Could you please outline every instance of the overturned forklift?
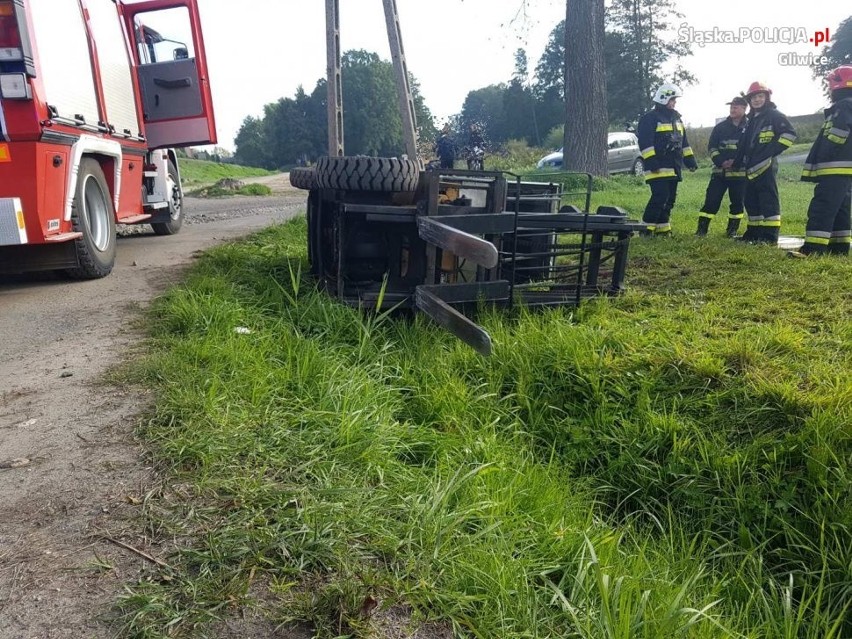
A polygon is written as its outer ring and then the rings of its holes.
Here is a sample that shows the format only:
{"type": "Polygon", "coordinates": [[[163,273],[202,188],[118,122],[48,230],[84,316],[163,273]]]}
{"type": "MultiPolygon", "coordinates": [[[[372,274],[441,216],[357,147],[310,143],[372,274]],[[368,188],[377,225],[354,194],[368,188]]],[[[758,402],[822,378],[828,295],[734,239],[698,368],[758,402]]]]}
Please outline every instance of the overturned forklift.
{"type": "MultiPolygon", "coordinates": [[[[501,172],[453,170],[419,171],[406,159],[340,157],[321,159],[315,169],[302,169],[290,174],[294,185],[308,190],[308,253],[311,270],[326,291],[346,304],[367,308],[411,307],[424,312],[482,354],[491,354],[491,337],[461,312],[468,305],[482,302],[508,306],[519,304],[534,306],[576,305],[589,296],[618,294],[623,288],[630,236],[642,227],[616,207],[600,207],[594,215],[575,206],[559,206],[563,196],[560,184],[509,179],[501,172]]],[[[589,190],[584,196],[588,210],[589,190]]]]}
{"type": "Polygon", "coordinates": [[[489,334],[462,313],[468,305],[480,303],[539,306],[576,305],[589,296],[617,294],[623,289],[630,237],[642,227],[617,207],[599,207],[595,214],[589,214],[592,176],[584,174],[581,206],[562,204],[564,194],[560,183],[524,181],[520,176],[495,171],[425,170],[417,157],[414,113],[395,0],[383,0],[399,98],[406,153],[402,158],[344,156],[338,0],[326,0],[328,64],[329,156],[320,158],[315,167],[294,168],[289,175],[293,186],[307,190],[308,252],[311,270],[326,291],[344,303],[365,308],[396,307],[419,309],[485,356],[492,352],[489,334]]]}

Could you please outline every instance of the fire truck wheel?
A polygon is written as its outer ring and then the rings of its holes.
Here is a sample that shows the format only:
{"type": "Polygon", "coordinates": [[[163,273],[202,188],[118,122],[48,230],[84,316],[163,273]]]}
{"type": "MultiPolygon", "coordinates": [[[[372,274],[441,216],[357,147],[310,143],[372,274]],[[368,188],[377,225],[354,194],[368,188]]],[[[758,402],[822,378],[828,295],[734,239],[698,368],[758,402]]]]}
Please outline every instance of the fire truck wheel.
{"type": "Polygon", "coordinates": [[[168,165],[167,188],[170,194],[169,205],[170,218],[168,222],[158,223],[152,223],[151,225],[156,235],[174,235],[181,229],[184,218],[183,207],[183,193],[177,169],[170,159],[168,165]]]}
{"type": "Polygon", "coordinates": [[[116,228],[113,202],[100,164],[94,158],[83,158],[80,163],[76,188],[71,215],[72,229],[83,234],[75,242],[79,266],[66,271],[69,276],[78,279],[92,279],[104,277],[110,273],[115,262],[116,244],[116,228]]]}
{"type": "Polygon", "coordinates": [[[295,167],[289,171],[289,178],[291,185],[295,188],[307,190],[312,190],[317,188],[316,170],[312,167],[295,167]]]}
{"type": "Polygon", "coordinates": [[[393,192],[410,192],[416,190],[420,171],[418,163],[412,160],[397,158],[382,158],[362,156],[352,157],[323,157],[318,160],[316,171],[318,186],[325,188],[353,191],[393,192]]]}

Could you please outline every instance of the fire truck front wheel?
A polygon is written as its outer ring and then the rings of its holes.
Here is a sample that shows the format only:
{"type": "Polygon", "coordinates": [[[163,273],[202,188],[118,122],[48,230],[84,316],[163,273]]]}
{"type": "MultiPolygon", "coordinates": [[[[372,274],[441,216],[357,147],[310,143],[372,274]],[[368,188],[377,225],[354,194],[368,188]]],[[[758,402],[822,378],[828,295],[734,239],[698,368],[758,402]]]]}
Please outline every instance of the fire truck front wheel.
{"type": "Polygon", "coordinates": [[[78,260],[78,266],[67,271],[69,276],[78,279],[92,279],[104,277],[110,273],[115,262],[116,244],[116,235],[115,214],[112,199],[100,164],[94,158],[83,158],[80,163],[71,216],[73,231],[82,233],[81,237],[74,241],[78,260]]]}
{"type": "Polygon", "coordinates": [[[170,195],[169,204],[169,220],[166,222],[152,223],[152,227],[156,235],[173,235],[177,233],[182,226],[184,217],[183,208],[183,193],[177,169],[170,159],[168,165],[167,188],[170,195]]]}

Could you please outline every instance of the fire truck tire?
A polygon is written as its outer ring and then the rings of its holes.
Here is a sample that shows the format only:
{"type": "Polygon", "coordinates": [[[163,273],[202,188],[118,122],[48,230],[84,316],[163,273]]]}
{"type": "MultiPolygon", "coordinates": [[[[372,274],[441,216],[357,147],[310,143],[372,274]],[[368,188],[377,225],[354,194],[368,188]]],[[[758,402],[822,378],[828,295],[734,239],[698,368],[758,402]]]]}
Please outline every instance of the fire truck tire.
{"type": "Polygon", "coordinates": [[[184,218],[183,205],[183,193],[177,169],[171,160],[168,161],[168,168],[167,187],[170,193],[169,206],[170,218],[168,222],[152,223],[151,225],[155,234],[163,236],[168,235],[173,235],[179,232],[182,226],[184,218]]]}
{"type": "Polygon", "coordinates": [[[307,190],[312,190],[317,188],[316,170],[312,167],[295,167],[289,171],[289,178],[291,185],[295,188],[307,190]]]}
{"type": "Polygon", "coordinates": [[[115,213],[112,198],[100,164],[94,158],[83,158],[80,163],[76,188],[71,215],[71,219],[73,231],[82,233],[81,237],[75,240],[75,245],[79,266],[66,271],[69,276],[76,279],[94,279],[103,277],[109,274],[114,266],[116,250],[116,234],[115,213]]]}
{"type": "Polygon", "coordinates": [[[408,192],[417,190],[419,175],[419,164],[411,160],[398,158],[381,158],[365,156],[356,156],[352,157],[323,157],[318,160],[316,171],[318,186],[325,188],[353,191],[393,192],[408,192]]]}

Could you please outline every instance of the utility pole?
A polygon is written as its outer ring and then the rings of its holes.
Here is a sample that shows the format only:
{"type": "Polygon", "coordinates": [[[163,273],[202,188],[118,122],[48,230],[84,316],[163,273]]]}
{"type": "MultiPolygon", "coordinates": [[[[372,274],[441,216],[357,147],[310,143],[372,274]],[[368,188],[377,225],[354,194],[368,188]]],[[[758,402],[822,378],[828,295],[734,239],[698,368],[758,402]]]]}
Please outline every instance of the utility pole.
{"type": "MultiPolygon", "coordinates": [[[[344,152],[343,108],[341,70],[340,27],[339,0],[326,0],[327,83],[328,123],[328,157],[342,157],[344,152]]],[[[416,116],[410,86],[397,9],[395,0],[383,0],[389,43],[393,62],[402,123],[405,152],[409,159],[415,162],[419,161],[417,149],[416,116]]]]}

